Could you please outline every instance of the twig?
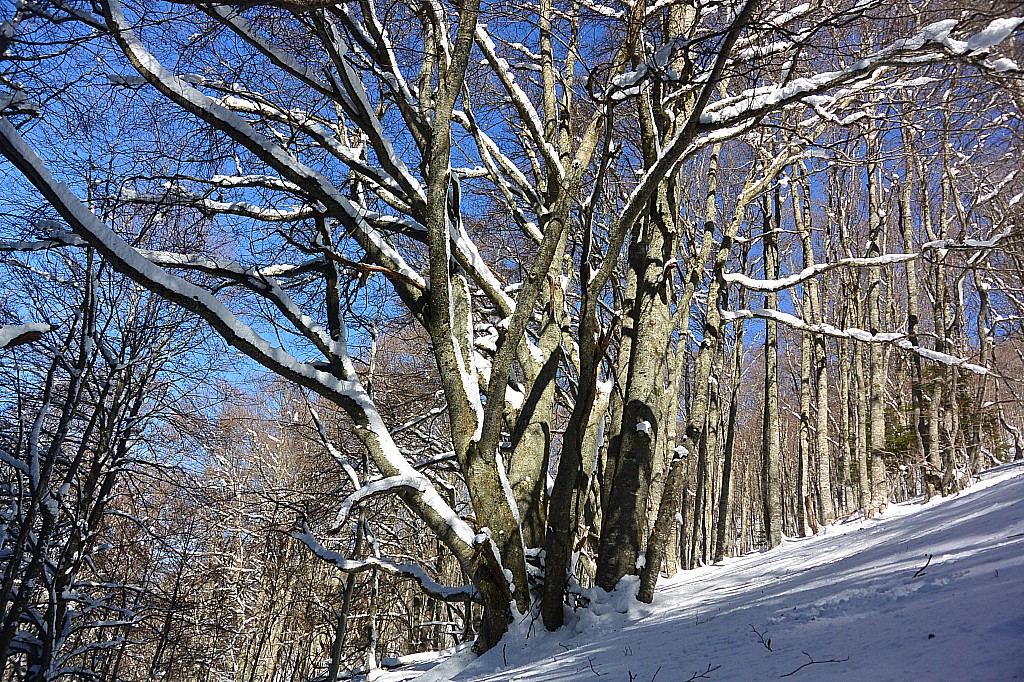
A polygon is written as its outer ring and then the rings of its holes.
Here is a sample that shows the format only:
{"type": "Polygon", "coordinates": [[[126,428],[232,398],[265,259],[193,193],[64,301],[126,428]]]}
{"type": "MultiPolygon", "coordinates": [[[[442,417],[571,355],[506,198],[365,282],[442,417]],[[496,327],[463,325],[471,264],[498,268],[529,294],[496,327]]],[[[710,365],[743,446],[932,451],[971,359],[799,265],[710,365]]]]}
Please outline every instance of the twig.
{"type": "Polygon", "coordinates": [[[588,656],[588,662],[592,671],[594,672],[595,676],[600,676],[600,674],[595,668],[593,662],[593,657],[588,656]]]}
{"type": "MultiPolygon", "coordinates": [[[[707,669],[703,673],[695,672],[693,676],[692,676],[683,682],[694,682],[699,679],[710,679],[709,674],[721,668],[721,664],[713,667],[709,662],[707,669]]],[[[658,674],[656,672],[655,676],[658,674]]]]}
{"type": "Polygon", "coordinates": [[[762,644],[768,651],[772,651],[772,643],[771,638],[766,639],[761,632],[760,632],[751,624],[750,626],[757,636],[762,644]]]}
{"type": "Polygon", "coordinates": [[[660,665],[654,674],[651,679],[651,682],[655,682],[655,680],[657,676],[662,668],[660,665]]]}
{"type": "Polygon", "coordinates": [[[503,644],[502,651],[504,666],[504,667],[508,667],[507,657],[506,652],[507,644],[503,644]]]}
{"type": "Polygon", "coordinates": [[[526,639],[528,639],[533,635],[535,627],[536,622],[539,616],[539,610],[532,618],[526,635],[526,639]]]}
{"type": "Polygon", "coordinates": [[[789,673],[781,675],[780,677],[788,677],[793,675],[804,668],[814,664],[833,663],[839,663],[849,661],[849,656],[843,659],[815,660],[806,652],[801,652],[809,658],[809,662],[805,663],[789,673]]]}
{"type": "Polygon", "coordinates": [[[929,565],[933,555],[928,554],[926,563],[913,575],[912,579],[915,579],[924,575],[925,575],[925,570],[929,565]]]}

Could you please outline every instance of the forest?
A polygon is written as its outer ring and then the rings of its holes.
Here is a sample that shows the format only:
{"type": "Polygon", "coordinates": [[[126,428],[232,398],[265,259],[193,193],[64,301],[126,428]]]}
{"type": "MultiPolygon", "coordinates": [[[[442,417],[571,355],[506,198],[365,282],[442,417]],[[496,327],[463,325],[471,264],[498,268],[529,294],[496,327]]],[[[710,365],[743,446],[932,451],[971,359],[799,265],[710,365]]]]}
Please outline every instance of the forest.
{"type": "Polygon", "coordinates": [[[0,580],[0,680],[331,681],[374,672],[406,655],[471,642],[479,654],[495,646],[516,621],[555,631],[588,602],[588,590],[635,579],[640,602],[655,601],[658,578],[822,532],[843,518],[880,516],[894,503],[959,493],[989,467],[1024,458],[1024,126],[1024,16],[1016,2],[836,0],[487,0],[170,0],[5,0],[0,3],[0,580]]]}

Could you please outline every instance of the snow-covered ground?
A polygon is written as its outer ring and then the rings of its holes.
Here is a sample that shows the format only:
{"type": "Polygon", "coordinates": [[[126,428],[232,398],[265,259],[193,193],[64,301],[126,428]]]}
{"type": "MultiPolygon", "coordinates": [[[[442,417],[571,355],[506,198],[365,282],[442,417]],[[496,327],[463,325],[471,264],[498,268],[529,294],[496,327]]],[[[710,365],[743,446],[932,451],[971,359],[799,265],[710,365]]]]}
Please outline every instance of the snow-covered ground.
{"type": "Polygon", "coordinates": [[[662,580],[652,606],[639,605],[626,594],[597,592],[589,609],[577,611],[571,624],[554,634],[526,618],[494,649],[478,659],[466,649],[433,661],[388,672],[379,678],[390,682],[458,680],[594,680],[680,682],[690,679],[727,680],[946,680],[956,681],[1024,679],[1024,467],[1017,463],[992,470],[961,496],[925,503],[896,505],[880,518],[845,522],[814,538],[789,540],[772,552],[752,554],[662,580]]]}

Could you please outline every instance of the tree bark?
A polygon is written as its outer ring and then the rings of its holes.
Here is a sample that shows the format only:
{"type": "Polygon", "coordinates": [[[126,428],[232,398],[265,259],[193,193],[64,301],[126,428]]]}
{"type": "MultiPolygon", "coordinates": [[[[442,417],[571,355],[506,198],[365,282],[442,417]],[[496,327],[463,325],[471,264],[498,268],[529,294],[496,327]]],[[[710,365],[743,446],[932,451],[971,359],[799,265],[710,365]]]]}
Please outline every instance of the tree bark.
{"type": "MultiPolygon", "coordinates": [[[[910,353],[911,407],[911,422],[914,429],[915,468],[922,472],[927,497],[931,497],[934,493],[929,487],[928,460],[931,444],[927,418],[924,407],[923,372],[921,355],[910,353]]],[[[915,175],[910,150],[914,143],[913,136],[907,125],[902,125],[901,130],[905,150],[904,163],[904,179],[901,189],[900,212],[900,224],[905,253],[911,253],[915,249],[914,240],[913,190],[915,175]]],[[[907,299],[906,330],[908,340],[915,346],[920,346],[918,327],[920,320],[919,299],[920,293],[917,281],[917,264],[911,260],[905,265],[907,299]]]]}
{"type": "MultiPolygon", "coordinates": [[[[782,528],[783,518],[781,484],[782,471],[779,418],[778,383],[778,335],[777,322],[766,319],[766,337],[764,349],[765,369],[762,432],[762,504],[766,546],[770,549],[781,545],[783,534],[782,528]]],[[[763,266],[765,279],[778,279],[779,259],[776,232],[779,216],[779,195],[777,190],[771,201],[766,197],[762,205],[763,222],[762,227],[763,266]]],[[[770,291],[766,296],[765,308],[778,309],[778,294],[770,291]]]]}
{"type": "MultiPolygon", "coordinates": [[[[886,476],[885,455],[887,451],[886,438],[885,387],[887,374],[884,356],[884,349],[881,344],[871,343],[868,350],[869,360],[870,469],[870,499],[867,511],[869,516],[884,512],[888,504],[889,491],[886,476]]],[[[867,167],[869,210],[868,258],[881,256],[884,224],[882,200],[881,169],[876,157],[878,150],[878,132],[873,126],[868,136],[868,163],[867,167]]],[[[880,314],[882,281],[879,267],[869,267],[867,275],[867,307],[869,330],[873,335],[881,332],[880,314]]]]}
{"type": "Polygon", "coordinates": [[[715,563],[723,561],[727,554],[735,551],[735,528],[730,528],[728,522],[732,506],[733,474],[733,464],[742,370],[743,350],[743,321],[737,321],[732,360],[732,388],[730,396],[728,421],[723,456],[723,470],[716,528],[716,539],[714,559],[715,563]]]}
{"type": "MultiPolygon", "coordinates": [[[[828,357],[827,338],[821,334],[813,336],[813,354],[812,359],[815,405],[815,445],[813,449],[817,464],[816,497],[819,501],[820,521],[827,526],[835,520],[835,509],[832,482],[832,471],[831,448],[828,437],[829,428],[828,357]]],[[[809,208],[810,188],[802,167],[798,164],[796,168],[796,180],[793,197],[795,219],[802,246],[804,269],[815,265],[811,219],[809,208]]],[[[805,285],[805,310],[812,324],[819,324],[824,320],[821,297],[817,278],[812,278],[805,285]]]]}

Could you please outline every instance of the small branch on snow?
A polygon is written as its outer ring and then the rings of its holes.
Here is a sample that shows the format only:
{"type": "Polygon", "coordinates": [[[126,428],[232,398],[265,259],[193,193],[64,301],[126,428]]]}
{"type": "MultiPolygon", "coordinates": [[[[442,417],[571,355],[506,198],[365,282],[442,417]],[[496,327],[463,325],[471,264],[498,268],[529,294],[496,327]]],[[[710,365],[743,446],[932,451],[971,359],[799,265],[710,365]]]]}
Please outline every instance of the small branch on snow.
{"type": "MultiPolygon", "coordinates": [[[[721,665],[713,666],[709,663],[706,670],[702,673],[696,672],[684,682],[694,682],[700,679],[710,679],[710,673],[711,673],[721,668],[721,665]]],[[[657,671],[654,676],[657,677],[657,671]]]]}
{"type": "Polygon", "coordinates": [[[912,576],[912,580],[922,576],[926,575],[925,570],[928,566],[933,557],[933,554],[928,554],[927,559],[925,565],[918,569],[916,573],[912,576]]]}
{"type": "Polygon", "coordinates": [[[772,651],[772,642],[770,637],[766,639],[760,631],[758,631],[751,623],[750,627],[755,633],[758,637],[761,643],[768,651],[772,651]]]}
{"type": "Polygon", "coordinates": [[[839,663],[849,661],[849,656],[843,659],[814,660],[807,652],[801,652],[809,658],[809,662],[805,663],[789,673],[781,675],[780,677],[788,677],[793,675],[797,672],[804,668],[815,664],[834,663],[839,663]]]}

